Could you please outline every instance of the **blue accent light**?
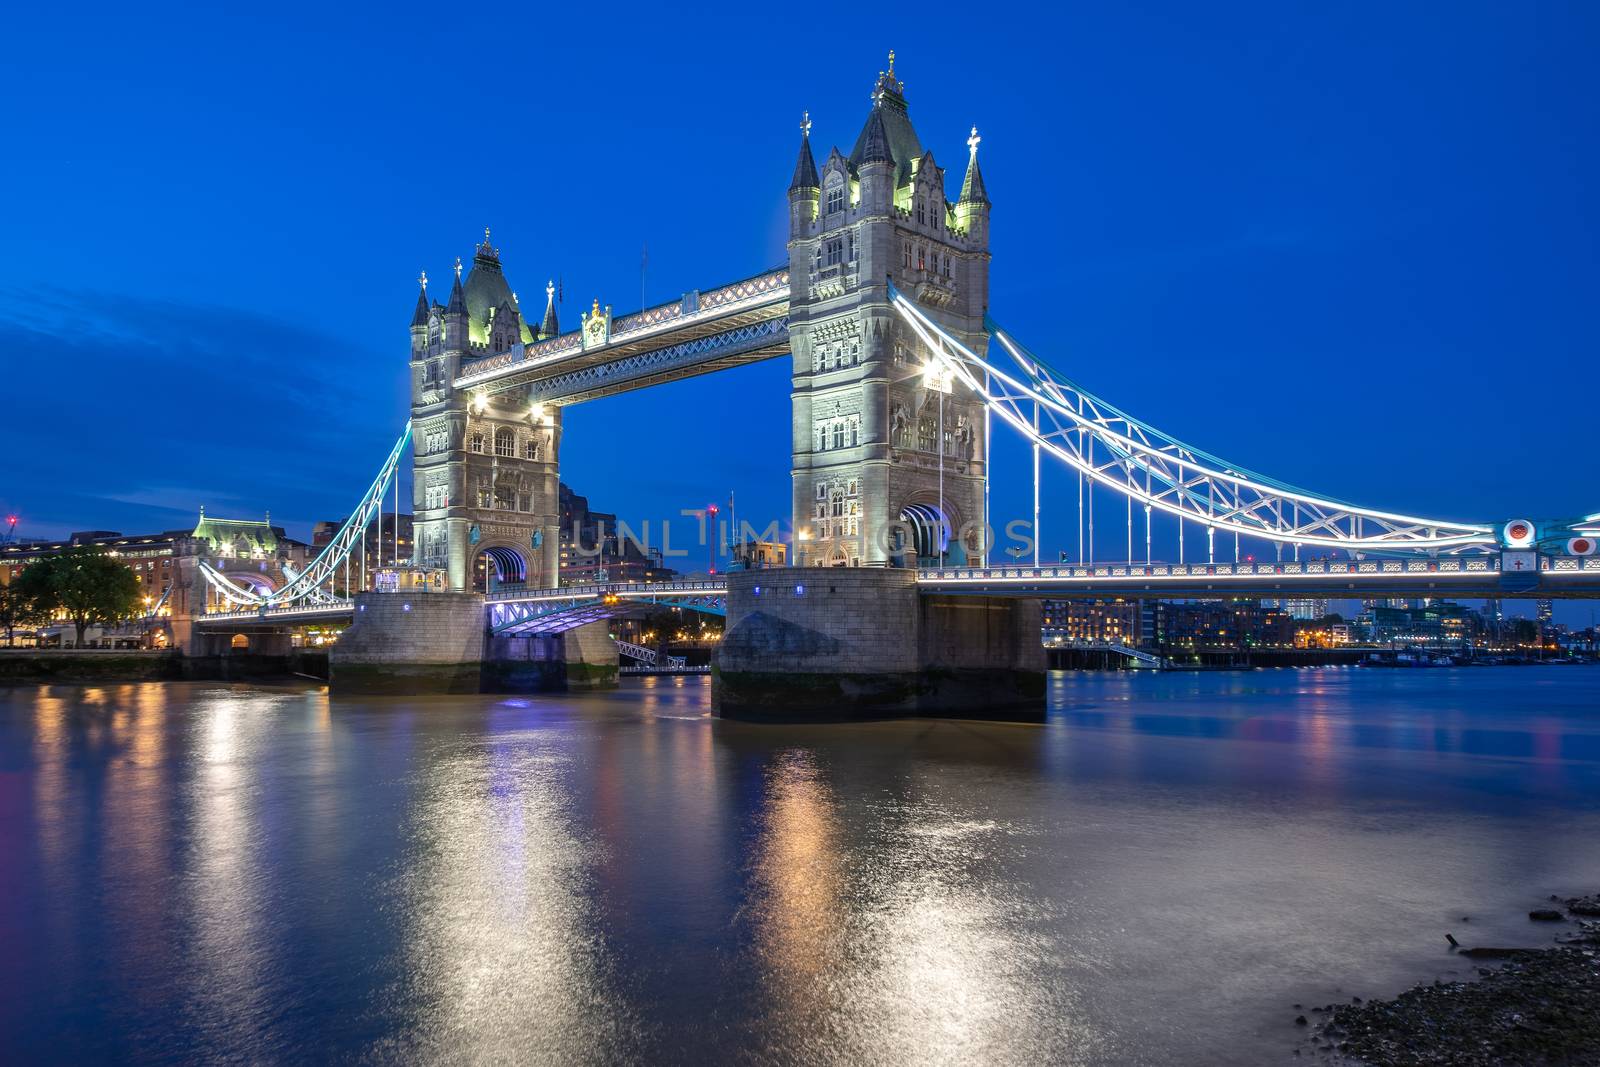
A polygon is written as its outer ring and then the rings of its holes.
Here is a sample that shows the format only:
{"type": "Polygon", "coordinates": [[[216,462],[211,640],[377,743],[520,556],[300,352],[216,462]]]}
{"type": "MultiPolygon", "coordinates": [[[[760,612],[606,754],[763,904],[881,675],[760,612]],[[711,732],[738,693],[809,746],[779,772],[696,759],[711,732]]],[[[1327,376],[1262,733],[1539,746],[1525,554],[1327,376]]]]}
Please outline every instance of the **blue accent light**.
{"type": "Polygon", "coordinates": [[[761,587],[758,585],[753,587],[753,595],[759,597],[761,594],[761,587]]]}
{"type": "Polygon", "coordinates": [[[794,588],[795,596],[801,596],[805,595],[805,586],[802,584],[797,584],[794,588]]]}
{"type": "Polygon", "coordinates": [[[411,605],[408,603],[402,603],[403,611],[407,612],[411,612],[411,605]]]}

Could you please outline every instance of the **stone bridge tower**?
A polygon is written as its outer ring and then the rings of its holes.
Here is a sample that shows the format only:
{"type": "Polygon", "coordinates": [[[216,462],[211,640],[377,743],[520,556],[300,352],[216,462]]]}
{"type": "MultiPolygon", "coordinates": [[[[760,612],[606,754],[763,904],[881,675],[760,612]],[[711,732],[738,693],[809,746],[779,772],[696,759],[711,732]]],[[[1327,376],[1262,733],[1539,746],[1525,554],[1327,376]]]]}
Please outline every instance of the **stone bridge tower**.
{"type": "Polygon", "coordinates": [[[809,114],[802,126],[802,144],[789,191],[793,421],[793,511],[800,564],[913,563],[912,552],[927,562],[939,558],[941,514],[951,539],[943,552],[952,563],[973,560],[981,545],[988,446],[981,402],[970,390],[933,372],[925,345],[898,320],[889,303],[890,282],[960,341],[981,354],[988,340],[983,328],[988,292],[990,206],[978,166],[976,130],[968,140],[967,173],[957,202],[947,201],[944,172],[916,136],[892,55],[873,88],[871,111],[848,157],[834,147],[819,170],[811,152],[809,114]]]}
{"type": "Polygon", "coordinates": [[[463,283],[460,259],[447,305],[428,302],[425,274],[411,325],[411,366],[414,473],[415,567],[444,572],[448,589],[473,590],[482,580],[489,589],[502,584],[557,585],[559,564],[559,455],[561,420],[559,408],[531,404],[526,387],[489,394],[456,390],[452,384],[464,364],[558,333],[552,288],[548,287],[544,320],[536,326],[525,319],[487,231],[463,283]]]}

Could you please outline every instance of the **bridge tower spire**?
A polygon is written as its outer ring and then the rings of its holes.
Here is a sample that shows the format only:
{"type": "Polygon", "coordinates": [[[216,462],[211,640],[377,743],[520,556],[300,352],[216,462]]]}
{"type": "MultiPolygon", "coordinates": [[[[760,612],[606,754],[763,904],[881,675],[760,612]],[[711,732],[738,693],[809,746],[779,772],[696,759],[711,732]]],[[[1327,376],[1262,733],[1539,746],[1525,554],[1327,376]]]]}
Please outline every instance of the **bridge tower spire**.
{"type": "Polygon", "coordinates": [[[547,303],[538,336],[538,340],[545,340],[558,335],[560,331],[556,303],[556,286],[553,278],[547,282],[546,289],[547,303]]]}
{"type": "Polygon", "coordinates": [[[801,154],[790,189],[790,335],[793,354],[792,488],[798,562],[809,564],[915,563],[915,557],[969,560],[980,547],[987,449],[981,401],[962,385],[937,373],[931,354],[901,322],[888,301],[891,283],[966,345],[982,348],[989,257],[987,227],[968,228],[946,198],[944,172],[924,148],[910,119],[904,87],[892,57],[871,88],[871,108],[849,155],[833,150],[808,187],[809,123],[803,129],[801,154]],[[951,535],[966,534],[944,545],[937,531],[942,523],[951,535]]]}
{"type": "Polygon", "coordinates": [[[816,216],[820,191],[820,181],[811,148],[809,136],[812,123],[808,110],[803,116],[800,126],[802,138],[797,160],[788,193],[791,207],[791,229],[811,222],[816,216]]]}
{"type": "MultiPolygon", "coordinates": [[[[559,408],[532,404],[528,385],[495,390],[455,388],[464,369],[487,360],[507,358],[537,339],[504,275],[500,253],[486,228],[465,278],[459,258],[447,306],[429,305],[423,328],[413,330],[412,380],[414,563],[419,569],[442,574],[448,590],[470,590],[482,579],[488,585],[515,583],[557,585],[559,564],[559,408]]],[[[553,306],[546,306],[545,327],[552,332],[556,329],[553,306]]]]}

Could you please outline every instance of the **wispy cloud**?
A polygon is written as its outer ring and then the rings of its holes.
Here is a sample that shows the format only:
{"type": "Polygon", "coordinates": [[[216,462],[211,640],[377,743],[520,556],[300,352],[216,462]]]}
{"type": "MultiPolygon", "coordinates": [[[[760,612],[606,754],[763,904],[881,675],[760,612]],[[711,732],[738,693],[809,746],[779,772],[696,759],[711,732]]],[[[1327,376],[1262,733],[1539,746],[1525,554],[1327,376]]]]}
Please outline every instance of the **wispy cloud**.
{"type": "Polygon", "coordinates": [[[15,443],[0,482],[0,503],[32,515],[68,516],[67,526],[161,525],[204,504],[250,515],[278,505],[284,510],[339,513],[360,490],[395,433],[400,419],[388,391],[403,389],[403,364],[327,333],[254,311],[50,287],[0,291],[0,349],[6,352],[7,429],[15,443]],[[377,399],[362,388],[380,382],[377,399]]]}

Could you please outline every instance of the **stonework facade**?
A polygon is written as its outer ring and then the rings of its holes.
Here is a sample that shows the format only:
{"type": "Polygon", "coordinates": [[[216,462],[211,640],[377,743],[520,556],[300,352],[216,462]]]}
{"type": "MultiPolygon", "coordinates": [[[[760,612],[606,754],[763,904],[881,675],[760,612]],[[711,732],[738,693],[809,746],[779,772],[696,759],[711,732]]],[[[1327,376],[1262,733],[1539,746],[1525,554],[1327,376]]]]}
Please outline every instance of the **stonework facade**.
{"type": "Polygon", "coordinates": [[[459,262],[448,304],[428,302],[425,278],[411,326],[411,355],[415,537],[414,566],[444,573],[450,590],[491,589],[505,585],[554,586],[559,568],[559,457],[561,421],[560,409],[532,403],[526,386],[491,393],[457,390],[453,386],[463,362],[517,347],[557,331],[552,291],[547,288],[546,317],[536,329],[525,320],[487,233],[464,283],[459,262]]]}
{"type": "Polygon", "coordinates": [[[930,352],[897,317],[890,304],[890,284],[959,340],[981,354],[986,344],[989,204],[976,160],[977,137],[970,138],[967,175],[958,201],[946,198],[945,172],[923,148],[910,121],[904,91],[892,68],[876,82],[871,113],[848,157],[835,147],[819,170],[811,153],[808,118],[790,191],[790,330],[793,359],[793,514],[801,565],[915,564],[913,557],[971,561],[981,549],[987,445],[982,403],[971,391],[930,365],[930,352]],[[941,547],[941,516],[951,543],[941,547]]]}

